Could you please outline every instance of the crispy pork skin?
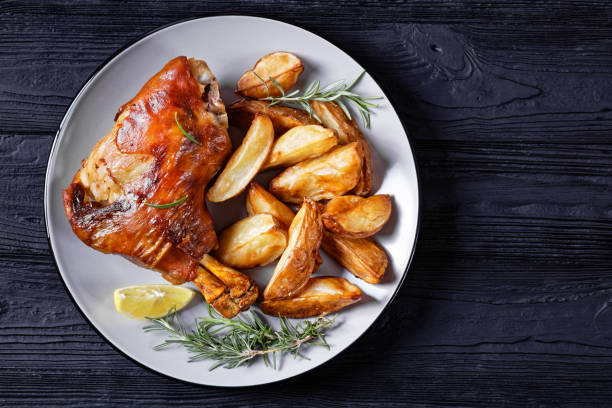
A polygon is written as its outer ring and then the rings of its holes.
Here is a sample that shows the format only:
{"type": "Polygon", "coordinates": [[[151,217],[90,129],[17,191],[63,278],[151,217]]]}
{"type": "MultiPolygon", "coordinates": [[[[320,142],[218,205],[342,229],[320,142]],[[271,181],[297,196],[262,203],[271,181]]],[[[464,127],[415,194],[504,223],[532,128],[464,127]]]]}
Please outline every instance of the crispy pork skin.
{"type": "Polygon", "coordinates": [[[227,131],[227,116],[220,95],[217,81],[204,61],[177,57],[169,62],[145,84],[135,97],[120,108],[111,131],[97,143],[63,194],[66,215],[75,234],[86,244],[102,252],[120,254],[141,265],[160,271],[166,279],[175,285],[198,278],[199,261],[203,255],[217,247],[217,238],[204,199],[204,191],[209,181],[225,162],[231,150],[231,143],[227,131]],[[184,202],[165,208],[153,207],[180,201],[185,196],[184,202]],[[185,136],[181,128],[195,139],[197,143],[185,136]]]}

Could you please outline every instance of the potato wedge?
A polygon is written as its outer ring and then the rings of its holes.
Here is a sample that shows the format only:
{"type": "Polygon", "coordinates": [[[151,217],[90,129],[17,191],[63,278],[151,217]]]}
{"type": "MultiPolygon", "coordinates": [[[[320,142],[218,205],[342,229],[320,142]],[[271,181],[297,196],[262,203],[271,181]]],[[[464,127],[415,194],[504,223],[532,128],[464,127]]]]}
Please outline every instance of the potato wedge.
{"type": "Polygon", "coordinates": [[[300,291],[306,284],[311,275],[318,267],[321,261],[318,250],[322,239],[323,228],[319,211],[315,202],[306,198],[300,209],[294,218],[289,228],[288,234],[289,238],[287,245],[263,294],[265,299],[275,299],[291,297],[300,291]]]}
{"type": "Polygon", "coordinates": [[[285,202],[294,203],[300,203],[305,196],[316,201],[333,198],[344,194],[353,189],[360,179],[363,160],[363,149],[360,143],[355,142],[337,148],[317,158],[304,161],[288,168],[271,180],[269,186],[270,192],[285,202]]]}
{"type": "Polygon", "coordinates": [[[243,269],[266,265],[280,257],[287,245],[287,234],[283,225],[270,214],[260,214],[240,220],[227,228],[219,235],[219,246],[215,256],[223,263],[234,268],[243,269]]]}
{"type": "Polygon", "coordinates": [[[343,111],[338,105],[334,105],[328,102],[315,101],[311,101],[310,104],[313,110],[320,119],[323,126],[336,131],[339,139],[339,144],[346,144],[358,141],[364,138],[359,129],[358,125],[353,117],[350,121],[343,111]]]}
{"type": "Polygon", "coordinates": [[[281,166],[287,167],[305,160],[318,157],[335,147],[338,143],[338,138],[335,131],[318,125],[306,125],[294,127],[276,139],[266,162],[263,167],[264,169],[281,166]]]}
{"type": "Polygon", "coordinates": [[[223,170],[207,193],[206,198],[212,202],[220,202],[225,201],[237,195],[244,190],[248,184],[255,176],[261,168],[268,156],[272,147],[274,140],[274,132],[272,122],[267,116],[258,114],[255,117],[241,145],[236,149],[223,170]]]}
{"type": "Polygon", "coordinates": [[[335,130],[338,135],[340,144],[346,144],[359,141],[363,144],[364,156],[364,160],[361,178],[357,185],[353,190],[354,194],[365,196],[372,192],[372,181],[373,177],[372,173],[371,150],[366,138],[360,131],[357,123],[354,118],[349,119],[340,107],[332,104],[328,102],[312,101],[311,106],[325,127],[335,130]]]}
{"type": "Polygon", "coordinates": [[[256,99],[268,97],[268,91],[271,96],[282,96],[281,92],[272,82],[269,78],[271,77],[286,91],[293,87],[297,81],[304,68],[302,61],[294,54],[286,52],[275,52],[264,56],[258,61],[253,68],[242,75],[237,84],[237,88],[236,93],[242,96],[256,99]]]}
{"type": "Polygon", "coordinates": [[[252,216],[258,214],[268,214],[272,215],[285,226],[286,230],[288,230],[294,218],[295,214],[292,210],[253,180],[250,184],[247,191],[246,200],[246,209],[249,216],[252,216]]]}
{"type": "MultiPolygon", "coordinates": [[[[384,274],[388,265],[388,258],[383,249],[370,238],[360,239],[344,238],[328,231],[324,230],[321,248],[351,273],[369,283],[376,284],[384,274]]],[[[256,183],[252,182],[247,193],[247,210],[250,215],[265,213],[273,215],[282,223],[287,226],[291,225],[294,215],[292,210],[279,200],[256,183]]]]}
{"type": "Polygon", "coordinates": [[[281,134],[294,127],[304,125],[319,124],[316,120],[310,116],[307,112],[293,108],[276,105],[270,106],[266,101],[250,100],[241,99],[228,106],[229,121],[231,125],[246,131],[249,127],[255,115],[259,113],[267,115],[271,119],[276,134],[281,134]]]}
{"type": "Polygon", "coordinates": [[[384,250],[371,238],[349,238],[341,237],[325,230],[323,236],[321,247],[340,264],[355,276],[369,283],[375,284],[379,282],[386,270],[388,265],[388,259],[384,250]]]}
{"type": "Polygon", "coordinates": [[[328,202],[322,214],[323,225],[329,230],[343,237],[356,238],[364,238],[373,235],[381,229],[388,220],[391,214],[392,206],[390,195],[375,195],[366,198],[354,195],[345,195],[347,196],[336,197],[328,202]]]}
{"type": "Polygon", "coordinates": [[[372,192],[373,176],[371,157],[371,149],[365,137],[364,139],[360,141],[364,152],[363,157],[363,162],[360,180],[352,191],[354,194],[362,196],[368,196],[372,192]]]}
{"type": "Polygon", "coordinates": [[[334,312],[344,307],[354,303],[360,300],[362,292],[359,288],[343,278],[329,276],[311,278],[303,289],[298,294],[291,298],[285,299],[264,299],[260,305],[263,312],[268,315],[277,316],[279,315],[290,318],[306,318],[334,312]]]}

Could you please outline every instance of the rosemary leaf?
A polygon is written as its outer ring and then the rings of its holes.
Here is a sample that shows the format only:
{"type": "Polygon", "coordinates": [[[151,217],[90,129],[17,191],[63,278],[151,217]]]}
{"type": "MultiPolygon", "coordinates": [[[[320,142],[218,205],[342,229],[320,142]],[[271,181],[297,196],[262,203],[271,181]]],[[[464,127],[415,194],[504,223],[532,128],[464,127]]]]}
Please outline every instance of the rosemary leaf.
{"type": "Polygon", "coordinates": [[[346,106],[341,100],[337,100],[336,102],[337,104],[343,111],[349,120],[351,120],[351,116],[349,111],[348,110],[346,106]]]}
{"type": "Polygon", "coordinates": [[[279,91],[284,98],[285,96],[285,92],[281,85],[272,77],[270,76],[269,78],[271,82],[279,91]]]}
{"type": "Polygon", "coordinates": [[[177,205],[180,204],[185,201],[188,197],[189,196],[185,195],[178,200],[167,204],[153,204],[145,202],[144,204],[150,207],[161,209],[169,208],[177,205]]]}
{"type": "Polygon", "coordinates": [[[188,139],[194,143],[199,145],[200,144],[194,137],[184,130],[184,129],[181,125],[178,120],[178,112],[175,112],[174,118],[175,116],[175,121],[183,135],[188,138],[188,139]]]}
{"type": "Polygon", "coordinates": [[[267,94],[270,95],[269,87],[267,83],[261,76],[257,74],[255,70],[252,70],[253,74],[263,83],[266,89],[267,94]]]}
{"type": "Polygon", "coordinates": [[[353,81],[347,88],[348,89],[350,89],[358,83],[360,79],[364,76],[365,72],[365,70],[363,70],[353,81]]]}
{"type": "Polygon", "coordinates": [[[164,318],[148,318],[151,324],[143,328],[144,332],[161,331],[169,335],[165,341],[154,347],[154,350],[160,350],[171,345],[181,345],[192,354],[187,361],[193,362],[201,360],[215,360],[208,370],[219,367],[234,368],[247,364],[260,355],[267,366],[277,367],[277,353],[282,354],[290,353],[295,357],[308,358],[300,352],[305,344],[329,347],[324,338],[326,329],[333,325],[335,319],[320,317],[314,320],[303,320],[293,325],[288,319],[279,316],[281,329],[276,331],[253,312],[231,319],[222,316],[208,305],[208,316],[196,319],[196,329],[188,331],[176,320],[176,311],[172,311],[164,318]]]}
{"type": "Polygon", "coordinates": [[[271,95],[266,81],[255,73],[258,79],[262,81],[266,88],[267,96],[259,99],[268,101],[270,106],[280,103],[296,106],[306,111],[319,122],[321,122],[320,118],[315,114],[310,105],[310,101],[330,102],[338,105],[350,120],[351,116],[345,102],[349,102],[355,106],[361,115],[363,123],[366,128],[370,128],[370,109],[379,106],[369,102],[367,100],[380,99],[383,97],[364,97],[350,91],[359,81],[366,72],[362,71],[347,87],[345,80],[339,80],[331,83],[321,88],[320,81],[312,81],[300,95],[299,89],[286,94],[284,89],[274,78],[270,77],[269,80],[280,92],[281,96],[276,97],[271,95]]]}

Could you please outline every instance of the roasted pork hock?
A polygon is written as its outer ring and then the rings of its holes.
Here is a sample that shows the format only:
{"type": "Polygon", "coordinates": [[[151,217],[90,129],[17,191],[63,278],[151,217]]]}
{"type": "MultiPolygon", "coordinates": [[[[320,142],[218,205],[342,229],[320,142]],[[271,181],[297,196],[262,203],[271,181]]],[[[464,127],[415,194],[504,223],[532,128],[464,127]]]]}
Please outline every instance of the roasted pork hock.
{"type": "Polygon", "coordinates": [[[228,279],[202,267],[199,262],[205,254],[217,247],[218,241],[204,199],[205,187],[216,172],[221,168],[231,151],[225,107],[221,100],[217,81],[204,61],[177,56],[149,80],[134,98],[120,108],[111,131],[95,145],[89,157],[83,161],[71,184],[63,193],[65,212],[75,234],[86,244],[102,252],[120,254],[140,265],[160,271],[165,279],[177,285],[191,280],[199,287],[207,301],[225,316],[230,317],[247,308],[257,299],[258,291],[252,280],[243,274],[228,279]],[[243,281],[236,290],[237,281],[243,281]]]}

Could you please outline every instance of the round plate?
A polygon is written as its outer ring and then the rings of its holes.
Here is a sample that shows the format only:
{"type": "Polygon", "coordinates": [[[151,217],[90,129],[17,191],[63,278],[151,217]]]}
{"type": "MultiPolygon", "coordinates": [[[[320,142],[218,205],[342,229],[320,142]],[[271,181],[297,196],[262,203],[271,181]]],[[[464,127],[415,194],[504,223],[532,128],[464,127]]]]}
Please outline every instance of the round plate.
{"type": "MultiPolygon", "coordinates": [[[[306,68],[297,87],[317,78],[324,85],[340,79],[353,80],[363,69],[357,62],[334,45],[312,33],[291,25],[268,19],[242,16],[220,16],[185,21],[158,30],[128,46],[98,70],[82,88],[65,114],[50,154],[45,189],[45,214],[49,240],[62,279],[82,313],[101,334],[120,351],[148,368],[174,378],[194,383],[221,386],[242,386],[269,383],[297,375],[318,366],[341,352],[369,328],[397,292],[409,265],[415,244],[419,213],[419,192],[414,158],[406,133],[395,111],[386,97],[380,101],[380,107],[374,110],[370,129],[362,129],[372,145],[376,193],[392,194],[394,207],[393,216],[377,238],[389,255],[390,265],[380,284],[372,285],[357,279],[322,253],[324,261],[317,275],[342,275],[363,290],[363,300],[339,313],[336,326],[328,332],[327,339],[332,349],[314,346],[303,350],[309,360],[284,356],[277,370],[265,367],[261,359],[244,368],[207,370],[211,362],[187,363],[189,353],[179,346],[157,351],[151,349],[165,337],[160,333],[145,333],[142,329],[147,323],[127,319],[116,311],[113,302],[113,292],[116,288],[135,284],[165,283],[160,274],[137,266],[119,256],[103,254],[84,245],[72,231],[65,215],[62,200],[62,190],[69,185],[83,158],[88,156],[95,143],[110,130],[117,109],[136,94],[145,82],[171,59],[181,55],[205,60],[219,81],[226,106],[236,99],[233,90],[238,78],[263,55],[280,50],[293,52],[303,59],[306,68]]],[[[209,207],[218,230],[245,216],[244,199],[243,195],[222,204],[209,207]]],[[[206,315],[205,303],[194,300],[180,315],[180,321],[191,327],[195,317],[206,315]]],[[[369,96],[384,96],[383,91],[367,73],[355,88],[358,93],[369,96]]],[[[272,266],[247,271],[263,289],[273,270],[272,266]]],[[[267,321],[277,325],[276,319],[267,317],[267,321]]]]}

